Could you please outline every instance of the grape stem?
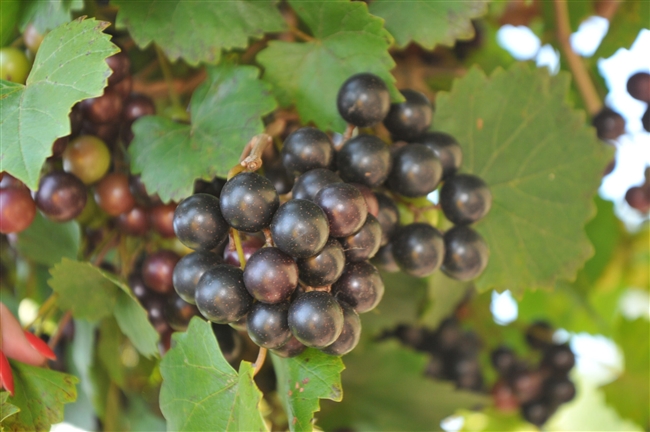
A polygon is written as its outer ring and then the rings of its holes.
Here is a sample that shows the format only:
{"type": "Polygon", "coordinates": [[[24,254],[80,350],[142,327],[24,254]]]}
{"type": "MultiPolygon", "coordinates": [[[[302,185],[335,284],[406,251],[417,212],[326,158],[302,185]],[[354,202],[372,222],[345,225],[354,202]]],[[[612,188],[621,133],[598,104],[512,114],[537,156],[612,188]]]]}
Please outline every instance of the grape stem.
{"type": "Polygon", "coordinates": [[[261,156],[264,151],[272,142],[272,137],[266,133],[262,133],[253,137],[247,144],[244,149],[240,158],[240,165],[249,171],[254,171],[258,169],[262,166],[262,161],[261,156]]]}
{"type": "Polygon", "coordinates": [[[272,238],[271,232],[269,228],[264,228],[263,231],[265,238],[265,242],[266,246],[274,247],[275,246],[274,242],[272,238]]]}
{"type": "Polygon", "coordinates": [[[354,125],[348,123],[345,131],[340,142],[336,145],[335,146],[335,150],[339,151],[345,144],[345,143],[351,139],[355,129],[354,125]]]}
{"type": "Polygon", "coordinates": [[[72,318],[72,313],[69,309],[63,316],[59,322],[56,332],[49,341],[48,346],[54,350],[63,335],[65,327],[66,327],[72,318]]]}
{"type": "Polygon", "coordinates": [[[93,265],[98,266],[101,264],[105,256],[110,250],[112,248],[116,245],[116,240],[118,236],[117,232],[113,231],[108,237],[103,244],[101,244],[98,250],[97,254],[95,258],[92,262],[93,265]]]}
{"type": "Polygon", "coordinates": [[[315,41],[315,38],[303,32],[294,26],[290,25],[289,26],[289,31],[296,36],[302,40],[306,42],[311,42],[315,41]]]}
{"type": "Polygon", "coordinates": [[[440,204],[433,204],[422,207],[419,207],[412,203],[404,199],[398,195],[390,193],[390,195],[394,201],[398,202],[406,207],[413,215],[415,223],[421,219],[423,213],[430,210],[440,210],[440,204]]]}
{"type": "Polygon", "coordinates": [[[231,230],[231,234],[234,241],[235,246],[238,256],[240,262],[240,266],[242,270],[245,268],[246,264],[246,259],[243,251],[241,239],[240,235],[238,230],[232,229],[231,230]]]}
{"type": "Polygon", "coordinates": [[[265,361],[267,353],[267,349],[261,346],[259,352],[258,350],[258,355],[253,366],[253,376],[257,375],[257,374],[261,369],[265,361]]]}

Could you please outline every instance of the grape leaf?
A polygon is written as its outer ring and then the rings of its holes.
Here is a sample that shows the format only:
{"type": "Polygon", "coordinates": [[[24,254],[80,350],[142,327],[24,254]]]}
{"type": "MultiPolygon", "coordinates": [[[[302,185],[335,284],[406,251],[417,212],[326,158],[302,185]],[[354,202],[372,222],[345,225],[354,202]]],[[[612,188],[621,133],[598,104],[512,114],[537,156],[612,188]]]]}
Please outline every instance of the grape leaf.
{"type": "Polygon", "coordinates": [[[163,358],[160,368],[163,379],[160,395],[160,408],[168,423],[168,430],[178,431],[209,430],[229,431],[234,430],[267,430],[259,410],[262,394],[253,382],[252,365],[248,362],[242,360],[238,374],[228,363],[220,350],[210,324],[195,316],[185,333],[176,333],[172,336],[175,344],[163,358]]]}
{"type": "Polygon", "coordinates": [[[149,321],[148,316],[146,311],[137,300],[132,297],[129,292],[122,291],[118,294],[117,299],[113,313],[121,330],[129,339],[137,350],[144,356],[148,358],[154,357],[158,355],[158,349],[157,344],[160,337],[149,321]]]}
{"type": "Polygon", "coordinates": [[[277,390],[288,417],[290,431],[312,431],[314,413],[320,410],[319,399],[329,399],[338,402],[342,401],[341,372],[345,369],[340,357],[331,356],[314,349],[308,349],[298,356],[293,358],[282,358],[272,354],[272,359],[277,379],[277,390]]]}
{"type": "Polygon", "coordinates": [[[388,71],[396,65],[387,51],[391,42],[391,36],[383,27],[382,20],[369,14],[367,7],[363,2],[350,2],[346,0],[321,2],[311,2],[289,1],[294,10],[311,31],[315,39],[304,43],[291,43],[271,40],[268,47],[258,54],[257,59],[265,68],[264,79],[274,85],[274,89],[280,103],[284,106],[295,104],[303,123],[314,122],[319,128],[343,131],[346,125],[338,113],[336,103],[338,90],[345,80],[355,73],[370,72],[384,78],[395,100],[403,100],[394,85],[394,79],[388,71]]]}
{"type": "Polygon", "coordinates": [[[80,244],[81,236],[80,228],[77,222],[73,221],[62,223],[52,221],[45,217],[39,211],[30,226],[18,235],[17,249],[25,257],[35,262],[49,267],[61,261],[63,257],[72,259],[76,259],[80,244]]]}
{"type": "Polygon", "coordinates": [[[168,57],[173,61],[181,57],[189,64],[196,65],[201,62],[214,63],[219,62],[222,50],[229,50],[235,48],[246,48],[250,37],[260,38],[267,32],[278,32],[285,29],[285,24],[275,4],[276,0],[243,0],[224,2],[185,2],[180,0],[170,1],[147,0],[141,1],[119,0],[111,2],[120,7],[117,17],[117,28],[128,28],[131,36],[140,47],[145,47],[153,42],[160,46],[168,57]]]}
{"type": "Polygon", "coordinates": [[[492,191],[493,201],[491,212],[475,226],[486,240],[491,252],[487,270],[475,281],[479,290],[495,288],[519,293],[523,290],[554,286],[557,279],[574,279],[577,271],[594,252],[584,232],[584,225],[594,215],[595,207],[592,200],[611,154],[596,138],[593,128],[587,127],[583,114],[572,110],[565,102],[569,81],[569,74],[563,73],[550,77],[546,69],[533,69],[524,63],[515,65],[506,71],[498,69],[489,78],[476,68],[471,69],[466,76],[456,82],[451,92],[439,94],[437,100],[436,128],[456,136],[465,154],[462,171],[477,175],[486,181],[492,191]]]}
{"type": "Polygon", "coordinates": [[[644,29],[650,29],[650,23],[648,19],[650,16],[650,2],[642,0],[625,0],[621,4],[610,22],[608,31],[594,55],[594,59],[611,57],[617,50],[622,48],[629,49],[640,33],[644,29]]]}
{"type": "Polygon", "coordinates": [[[77,398],[76,384],[79,380],[71,375],[14,361],[10,361],[14,377],[15,391],[14,396],[9,398],[8,401],[19,408],[20,412],[3,421],[2,425],[5,431],[48,431],[51,425],[63,421],[64,404],[72,402],[77,398]]]}
{"type": "Polygon", "coordinates": [[[440,430],[439,422],[459,408],[471,408],[488,402],[489,398],[484,395],[463,391],[455,390],[453,383],[433,381],[424,377],[423,372],[427,361],[427,356],[404,348],[394,341],[382,343],[373,343],[359,347],[345,357],[346,370],[342,374],[345,402],[341,404],[323,403],[323,414],[319,416],[318,426],[325,430],[333,430],[339,428],[349,428],[359,430],[440,430]]]}
{"type": "Polygon", "coordinates": [[[268,85],[258,79],[258,69],[250,66],[237,66],[227,63],[208,69],[208,78],[193,94],[190,106],[192,125],[179,124],[161,116],[147,116],[140,119],[133,125],[134,137],[129,149],[132,159],[132,171],[142,174],[142,179],[150,193],[158,193],[163,201],[179,200],[191,194],[195,178],[211,179],[218,175],[224,178],[232,166],[238,163],[241,152],[250,139],[264,130],[261,117],[277,108],[268,85]]]}
{"type": "Polygon", "coordinates": [[[103,320],[100,324],[96,350],[97,358],[107,372],[111,380],[120,387],[124,389],[125,379],[125,371],[120,358],[122,349],[121,346],[124,341],[124,337],[116,321],[110,317],[103,320]]]}
{"type": "Polygon", "coordinates": [[[19,412],[20,408],[6,401],[10,395],[9,392],[4,391],[0,393],[0,425],[9,417],[19,412]]]}
{"type": "Polygon", "coordinates": [[[109,41],[110,36],[102,32],[109,23],[90,19],[74,21],[56,28],[45,37],[37,54],[25,86],[0,80],[0,141],[2,145],[0,156],[2,169],[22,181],[33,191],[37,188],[41,168],[46,158],[51,154],[52,144],[57,138],[70,134],[70,123],[68,116],[72,106],[80,100],[101,95],[111,72],[105,60],[119,49],[109,41]]]}
{"type": "Polygon", "coordinates": [[[24,30],[28,23],[32,23],[39,33],[43,34],[47,31],[55,28],[70,21],[72,17],[72,12],[82,10],[84,6],[84,0],[29,0],[24,3],[20,26],[21,31],[24,30]]]}
{"type": "Polygon", "coordinates": [[[437,45],[453,46],[456,40],[464,40],[471,39],[474,35],[474,29],[471,23],[471,19],[484,15],[487,11],[488,0],[453,2],[442,2],[435,0],[427,0],[415,2],[396,2],[392,0],[376,0],[368,5],[371,13],[385,19],[385,27],[394,37],[398,47],[405,48],[412,40],[426,49],[431,50],[437,45]]]}

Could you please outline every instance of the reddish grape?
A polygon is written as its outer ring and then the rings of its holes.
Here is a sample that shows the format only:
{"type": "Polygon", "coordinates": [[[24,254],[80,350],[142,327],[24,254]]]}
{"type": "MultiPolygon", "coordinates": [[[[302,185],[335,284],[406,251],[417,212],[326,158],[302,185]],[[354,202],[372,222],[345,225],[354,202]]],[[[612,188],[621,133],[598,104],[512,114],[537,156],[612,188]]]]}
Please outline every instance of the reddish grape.
{"type": "Polygon", "coordinates": [[[21,232],[27,228],[32,222],[36,213],[36,206],[28,189],[24,188],[9,187],[0,189],[0,233],[4,234],[21,232]]]}
{"type": "Polygon", "coordinates": [[[135,206],[135,201],[129,189],[129,183],[127,175],[120,173],[112,173],[104,177],[96,187],[95,192],[95,200],[100,207],[107,213],[112,216],[116,216],[129,211],[135,206]]]}

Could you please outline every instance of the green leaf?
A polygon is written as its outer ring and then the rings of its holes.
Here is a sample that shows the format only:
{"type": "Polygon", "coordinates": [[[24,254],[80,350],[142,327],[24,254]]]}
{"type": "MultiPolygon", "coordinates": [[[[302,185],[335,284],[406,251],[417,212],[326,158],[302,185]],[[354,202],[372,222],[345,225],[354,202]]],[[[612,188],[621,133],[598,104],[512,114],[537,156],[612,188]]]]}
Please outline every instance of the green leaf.
{"type": "Polygon", "coordinates": [[[460,408],[471,408],[488,402],[489,398],[484,395],[455,390],[453,383],[433,381],[424,377],[423,372],[428,359],[425,355],[417,353],[402,347],[395,341],[383,343],[374,343],[359,347],[345,357],[346,369],[342,375],[345,392],[345,402],[340,404],[323,403],[323,413],[319,418],[318,426],[325,430],[333,430],[339,428],[350,428],[358,430],[393,430],[397,431],[440,430],[439,422],[460,408]]]}
{"type": "Polygon", "coordinates": [[[149,358],[158,356],[158,349],[157,344],[160,337],[149,321],[147,313],[140,303],[130,295],[130,290],[128,293],[123,291],[118,294],[117,299],[113,313],[121,330],[129,339],[137,350],[144,356],[149,358]]]}
{"type": "Polygon", "coordinates": [[[97,358],[101,363],[113,382],[124,389],[125,381],[125,370],[120,358],[124,341],[124,336],[115,320],[109,317],[105,319],[100,323],[99,330],[99,334],[97,340],[97,358]]]}
{"type": "Polygon", "coordinates": [[[200,62],[217,63],[221,56],[221,51],[248,47],[249,38],[262,38],[265,32],[278,32],[285,29],[285,24],[275,4],[276,0],[243,0],[224,2],[186,2],[179,0],[166,1],[148,0],[135,1],[129,0],[112,1],[120,8],[117,17],[117,28],[128,28],[131,36],[140,47],[145,47],[153,42],[160,46],[168,57],[173,61],[181,57],[189,64],[196,65],[200,62]]]}
{"type": "Polygon", "coordinates": [[[594,58],[607,58],[612,56],[617,50],[622,48],[629,49],[638,36],[641,30],[646,29],[650,29],[650,23],[648,19],[650,16],[650,2],[642,0],[624,0],[614,15],[609,25],[608,31],[594,55],[594,58]]]}
{"type": "Polygon", "coordinates": [[[238,163],[241,152],[248,141],[255,135],[264,131],[261,117],[276,108],[276,103],[271,95],[270,87],[258,79],[259,69],[249,66],[236,66],[232,64],[224,64],[208,69],[208,78],[193,94],[190,106],[192,125],[179,124],[160,116],[146,116],[137,121],[133,128],[135,136],[129,148],[132,159],[132,171],[142,174],[142,179],[150,193],[158,193],[163,201],[178,200],[191,194],[195,178],[210,179],[218,175],[224,177],[233,166],[238,163]]]}
{"type": "Polygon", "coordinates": [[[464,40],[471,39],[474,35],[474,29],[471,23],[471,19],[484,15],[487,11],[488,0],[449,2],[442,2],[435,0],[426,0],[414,2],[396,2],[392,0],[376,0],[368,5],[371,13],[385,19],[385,27],[394,37],[398,47],[403,48],[413,41],[417,43],[426,49],[431,50],[437,45],[453,46],[456,40],[464,40]]]}
{"type": "Polygon", "coordinates": [[[24,231],[18,234],[17,249],[25,257],[35,262],[49,267],[61,261],[64,257],[72,259],[76,259],[79,250],[81,235],[80,228],[77,222],[73,221],[62,223],[52,221],[45,217],[38,211],[31,225],[24,231]]]}
{"type": "Polygon", "coordinates": [[[10,42],[15,30],[21,3],[18,1],[10,1],[6,0],[2,2],[2,13],[0,13],[0,46],[5,46],[10,42]]]}
{"type": "Polygon", "coordinates": [[[51,425],[63,421],[64,404],[72,402],[77,398],[76,388],[77,378],[67,374],[18,362],[10,361],[14,377],[15,391],[14,396],[7,399],[10,403],[20,408],[20,412],[3,421],[2,425],[5,431],[48,431],[51,425]]]}
{"type": "Polygon", "coordinates": [[[20,25],[21,32],[31,22],[39,33],[43,34],[47,31],[55,28],[70,21],[72,18],[73,11],[79,11],[83,9],[84,5],[84,0],[29,0],[25,2],[20,25]]]}
{"type": "Polygon", "coordinates": [[[185,333],[177,333],[173,335],[174,347],[170,349],[163,359],[160,366],[163,382],[160,394],[160,408],[168,423],[168,430],[175,431],[213,430],[223,431],[246,430],[244,431],[267,430],[259,409],[262,394],[254,383],[251,364],[245,361],[241,362],[239,373],[234,370],[223,357],[209,322],[194,317],[185,333]]]}
{"type": "Polygon", "coordinates": [[[0,425],[9,417],[19,412],[20,408],[6,401],[10,395],[10,393],[5,391],[6,392],[0,392],[0,425]]]}
{"type": "Polygon", "coordinates": [[[277,379],[277,391],[287,414],[290,431],[313,431],[314,413],[320,410],[319,399],[328,399],[339,402],[342,400],[341,373],[345,368],[340,357],[331,356],[314,349],[308,349],[298,356],[293,358],[282,358],[272,354],[272,359],[277,379]]]}
{"type": "Polygon", "coordinates": [[[31,190],[36,190],[42,165],[51,152],[53,142],[58,138],[70,134],[70,123],[68,114],[75,103],[84,99],[101,95],[111,71],[104,59],[118,51],[117,47],[108,41],[110,37],[102,32],[108,23],[87,18],[66,24],[52,31],[44,38],[25,86],[0,80],[0,140],[3,144],[0,159],[4,170],[25,183],[31,190]]]}
{"type": "Polygon", "coordinates": [[[451,92],[439,94],[437,100],[436,128],[456,136],[465,154],[462,171],[480,176],[490,187],[493,198],[492,211],[475,226],[486,240],[491,252],[487,268],[476,282],[477,288],[483,291],[492,288],[509,289],[518,294],[524,290],[555,286],[556,279],[574,279],[577,271],[594,252],[584,232],[584,225],[595,213],[592,199],[600,183],[602,172],[612,154],[597,140],[593,128],[587,127],[583,113],[574,111],[565,103],[570,77],[564,73],[551,77],[545,69],[533,69],[524,63],[515,65],[506,71],[498,69],[489,78],[476,68],[456,82],[451,92]]]}
{"type": "Polygon", "coordinates": [[[346,125],[337,112],[336,99],[339,88],[351,75],[362,72],[371,72],[381,77],[387,84],[395,101],[402,99],[394,84],[394,79],[388,71],[396,65],[387,51],[391,42],[391,36],[383,27],[383,21],[369,14],[367,6],[362,2],[350,2],[346,0],[321,2],[289,1],[297,14],[310,30],[315,39],[304,43],[291,43],[271,40],[268,47],[257,55],[257,59],[265,68],[264,79],[273,84],[279,101],[284,107],[295,103],[303,123],[314,122],[319,128],[343,131],[346,125]]]}

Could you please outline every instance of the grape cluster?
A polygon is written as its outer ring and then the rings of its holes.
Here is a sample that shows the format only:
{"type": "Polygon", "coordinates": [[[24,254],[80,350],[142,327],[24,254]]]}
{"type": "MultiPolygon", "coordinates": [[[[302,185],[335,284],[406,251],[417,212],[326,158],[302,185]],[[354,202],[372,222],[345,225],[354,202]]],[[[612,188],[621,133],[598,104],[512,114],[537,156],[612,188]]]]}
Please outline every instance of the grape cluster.
{"type": "Polygon", "coordinates": [[[529,422],[539,426],[545,423],[561,404],[569,402],[575,397],[576,389],[568,375],[575,363],[575,357],[568,344],[557,344],[552,341],[554,330],[547,322],[536,322],[529,327],[526,333],[526,341],[532,349],[541,351],[541,361],[537,366],[533,367],[517,357],[514,351],[508,347],[502,346],[493,351],[491,355],[492,364],[500,376],[491,391],[497,408],[503,411],[515,411],[520,408],[523,417],[529,422]]]}

